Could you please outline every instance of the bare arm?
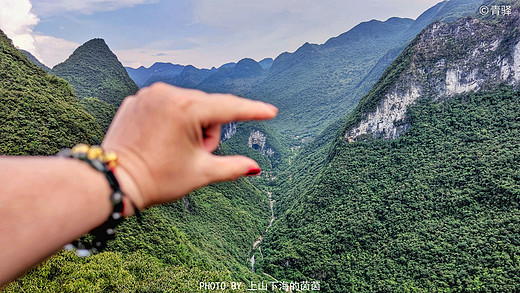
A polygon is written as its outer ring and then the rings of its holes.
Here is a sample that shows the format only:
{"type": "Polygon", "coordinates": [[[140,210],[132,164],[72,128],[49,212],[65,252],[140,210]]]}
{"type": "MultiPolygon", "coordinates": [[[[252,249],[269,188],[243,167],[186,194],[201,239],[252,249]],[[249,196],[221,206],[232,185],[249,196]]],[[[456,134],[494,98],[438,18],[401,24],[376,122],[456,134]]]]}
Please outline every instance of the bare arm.
{"type": "MultiPolygon", "coordinates": [[[[126,99],[118,111],[102,145],[107,150],[115,151],[119,157],[115,173],[123,190],[137,205],[140,209],[177,199],[197,188],[216,181],[231,180],[260,170],[257,163],[248,158],[240,156],[219,157],[211,154],[217,147],[220,139],[220,125],[231,121],[271,119],[276,115],[277,109],[267,104],[226,95],[209,95],[199,91],[181,89],[161,84],[156,84],[126,99]]],[[[105,221],[112,209],[109,199],[110,189],[104,176],[83,162],[69,159],[38,157],[15,158],[11,157],[0,157],[0,285],[4,284],[58,250],[65,244],[88,232],[105,221]]]]}
{"type": "Polygon", "coordinates": [[[4,284],[35,264],[52,254],[66,243],[84,234],[105,221],[111,211],[111,205],[107,198],[110,193],[110,189],[104,176],[85,163],[76,160],[52,158],[26,158],[0,157],[0,248],[0,284],[4,284]]]}

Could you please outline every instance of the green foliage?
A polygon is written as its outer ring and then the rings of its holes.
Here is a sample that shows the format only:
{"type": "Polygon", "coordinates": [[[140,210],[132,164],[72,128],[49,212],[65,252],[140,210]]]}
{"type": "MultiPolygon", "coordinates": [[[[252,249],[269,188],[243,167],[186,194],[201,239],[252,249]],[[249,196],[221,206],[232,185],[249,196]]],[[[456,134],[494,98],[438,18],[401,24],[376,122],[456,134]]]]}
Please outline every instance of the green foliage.
{"type": "Polygon", "coordinates": [[[46,72],[50,72],[51,69],[42,63],[33,55],[29,52],[25,50],[20,49],[19,51],[20,51],[25,54],[26,57],[34,64],[38,67],[46,71],[46,72]]]}
{"type": "Polygon", "coordinates": [[[7,292],[114,292],[211,292],[207,290],[199,290],[199,282],[228,282],[232,279],[228,272],[224,271],[217,272],[204,270],[186,265],[165,265],[156,258],[140,252],[125,254],[118,252],[105,252],[86,258],[79,258],[72,252],[66,252],[62,251],[22,277],[6,286],[2,291],[7,292]]]}
{"type": "Polygon", "coordinates": [[[284,159],[287,155],[287,146],[283,141],[283,139],[280,134],[275,131],[264,122],[239,122],[237,126],[237,132],[228,140],[223,144],[225,149],[231,149],[231,152],[249,157],[257,161],[262,169],[263,170],[270,171],[286,161],[284,159]],[[249,137],[253,131],[260,131],[266,138],[266,144],[265,148],[271,148],[274,152],[274,154],[270,156],[263,155],[260,151],[249,147],[248,145],[249,137]]]}
{"type": "Polygon", "coordinates": [[[146,210],[140,219],[134,217],[127,220],[118,227],[116,240],[109,242],[108,251],[85,258],[79,258],[68,252],[61,252],[6,287],[6,292],[122,292],[191,292],[198,291],[200,282],[241,282],[248,285],[250,281],[259,282],[263,278],[251,272],[246,265],[252,243],[263,231],[267,225],[269,216],[269,205],[266,194],[253,187],[245,178],[239,181],[216,184],[196,191],[180,201],[146,210]]]}
{"type": "Polygon", "coordinates": [[[69,84],[62,79],[49,75],[43,70],[37,67],[12,45],[11,41],[0,31],[0,154],[11,155],[47,155],[56,154],[61,148],[70,147],[80,142],[94,144],[98,144],[103,136],[99,126],[91,116],[82,110],[69,84]]]}
{"type": "Polygon", "coordinates": [[[75,50],[71,56],[65,61],[57,65],[52,69],[51,73],[61,77],[68,81],[73,87],[76,93],[80,98],[87,97],[96,97],[103,101],[114,105],[119,106],[124,98],[137,92],[138,88],[136,84],[131,80],[126,71],[115,55],[110,50],[103,39],[92,39],[75,50]]]}
{"type": "Polygon", "coordinates": [[[102,101],[97,98],[84,98],[80,100],[80,104],[88,113],[92,115],[101,127],[102,131],[106,133],[111,123],[112,119],[113,119],[118,108],[111,104],[102,101]]]}
{"type": "MultiPolygon", "coordinates": [[[[213,185],[196,191],[180,201],[167,205],[155,207],[144,212],[142,222],[135,218],[128,219],[119,227],[117,239],[109,244],[108,251],[86,258],[79,258],[69,252],[61,252],[2,289],[8,292],[189,292],[198,291],[200,281],[243,281],[243,293],[249,281],[259,281],[263,278],[251,272],[247,265],[249,254],[253,243],[264,231],[269,221],[270,213],[267,194],[259,190],[246,178],[238,181],[213,185]]],[[[115,106],[94,98],[84,98],[79,103],[69,84],[61,78],[48,75],[29,61],[24,55],[16,50],[2,33],[0,37],[0,122],[0,153],[12,155],[52,155],[64,147],[70,147],[80,142],[95,144],[100,143],[103,133],[93,117],[106,129],[116,110],[115,106]],[[82,109],[86,109],[92,116],[82,109]]],[[[269,136],[272,146],[280,149],[280,159],[283,148],[275,138],[269,136]]],[[[236,153],[232,146],[226,146],[227,152],[236,153]]],[[[268,133],[269,129],[260,124],[259,129],[268,133]]]]}
{"type": "Polygon", "coordinates": [[[322,291],[330,292],[419,291],[514,291],[519,290],[520,246],[520,204],[520,174],[518,168],[520,164],[520,94],[508,88],[502,88],[495,92],[466,94],[441,103],[424,101],[409,109],[412,127],[405,135],[393,141],[375,140],[338,145],[335,154],[309,189],[293,200],[297,202],[273,226],[263,248],[265,260],[262,264],[265,271],[276,277],[297,280],[317,279],[322,281],[322,291]]]}

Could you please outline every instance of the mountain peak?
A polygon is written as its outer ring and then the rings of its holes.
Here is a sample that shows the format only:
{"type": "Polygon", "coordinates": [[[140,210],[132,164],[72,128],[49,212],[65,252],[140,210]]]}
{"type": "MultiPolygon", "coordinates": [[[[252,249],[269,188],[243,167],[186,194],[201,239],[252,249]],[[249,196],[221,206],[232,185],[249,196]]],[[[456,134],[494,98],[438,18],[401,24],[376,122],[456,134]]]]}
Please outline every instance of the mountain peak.
{"type": "Polygon", "coordinates": [[[96,97],[103,101],[116,105],[119,105],[125,97],[134,94],[138,89],[137,85],[131,80],[122,64],[119,61],[117,57],[110,49],[104,40],[99,38],[95,38],[88,41],[76,49],[70,57],[65,61],[55,66],[51,72],[56,75],[61,77],[70,82],[79,97],[96,97]]]}
{"type": "Polygon", "coordinates": [[[239,72],[251,74],[259,73],[263,70],[262,66],[257,62],[254,60],[250,58],[244,58],[237,63],[233,69],[234,71],[239,72]]]}
{"type": "Polygon", "coordinates": [[[328,40],[324,45],[326,47],[331,47],[340,46],[348,42],[361,41],[368,38],[375,39],[393,38],[397,34],[401,34],[409,28],[413,24],[414,20],[407,18],[392,17],[384,21],[374,19],[369,21],[360,23],[347,32],[328,40]]]}
{"type": "Polygon", "coordinates": [[[269,69],[272,65],[274,61],[273,58],[266,58],[262,59],[262,60],[258,62],[262,67],[264,69],[269,69]]]}
{"type": "Polygon", "coordinates": [[[84,43],[84,45],[104,45],[108,47],[104,39],[100,38],[96,38],[92,39],[84,43]]]}

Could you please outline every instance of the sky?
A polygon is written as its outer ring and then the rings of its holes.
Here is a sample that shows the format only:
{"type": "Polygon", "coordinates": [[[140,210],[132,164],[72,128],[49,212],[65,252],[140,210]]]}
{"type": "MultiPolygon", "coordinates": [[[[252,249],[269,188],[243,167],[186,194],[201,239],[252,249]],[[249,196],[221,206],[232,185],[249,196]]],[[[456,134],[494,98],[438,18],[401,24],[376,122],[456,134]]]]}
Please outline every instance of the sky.
{"type": "Polygon", "coordinates": [[[306,42],[320,44],[331,38],[347,31],[361,22],[376,19],[383,21],[391,17],[405,17],[415,19],[423,12],[442,0],[253,0],[45,0],[0,0],[0,28],[18,47],[29,51],[50,68],[65,60],[80,45],[93,38],[103,38],[125,66],[136,67],[143,66],[148,67],[157,62],[168,62],[205,68],[217,67],[228,62],[236,62],[247,57],[259,60],[268,57],[274,58],[283,52],[292,52],[306,42]]]}

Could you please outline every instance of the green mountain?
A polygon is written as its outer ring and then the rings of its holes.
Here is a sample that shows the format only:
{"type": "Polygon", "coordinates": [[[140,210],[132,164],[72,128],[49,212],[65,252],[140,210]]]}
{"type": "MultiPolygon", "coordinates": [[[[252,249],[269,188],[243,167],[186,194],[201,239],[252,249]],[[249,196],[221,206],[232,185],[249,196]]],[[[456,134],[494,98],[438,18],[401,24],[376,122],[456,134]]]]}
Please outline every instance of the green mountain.
{"type": "Polygon", "coordinates": [[[228,92],[272,103],[279,107],[280,112],[277,118],[269,123],[275,129],[293,140],[294,145],[312,140],[331,123],[339,119],[346,113],[353,110],[363,95],[367,93],[383,72],[417,34],[428,25],[436,21],[452,21],[462,16],[475,14],[483,0],[453,0],[442,2],[429,9],[415,20],[393,17],[384,22],[374,20],[362,23],[345,33],[330,39],[322,45],[306,43],[293,53],[281,53],[264,72],[253,77],[249,74],[229,76],[229,68],[215,72],[196,87],[211,92],[228,92]]]}
{"type": "Polygon", "coordinates": [[[55,155],[61,148],[70,147],[80,142],[87,143],[99,143],[103,135],[99,126],[93,118],[82,109],[69,84],[65,81],[54,76],[49,76],[46,72],[35,65],[22,53],[18,51],[4,33],[0,31],[0,153],[6,155],[55,155]]]}
{"type": "Polygon", "coordinates": [[[232,67],[226,68],[222,68],[205,79],[195,87],[208,92],[233,93],[240,96],[247,96],[252,90],[252,85],[262,78],[264,73],[264,70],[260,64],[254,60],[249,58],[246,58],[241,60],[232,67]]]}
{"type": "Polygon", "coordinates": [[[185,66],[179,74],[163,74],[155,73],[152,75],[143,83],[143,87],[148,86],[156,82],[164,82],[173,85],[186,88],[195,88],[199,84],[206,78],[212,74],[216,70],[199,69],[191,65],[187,65],[189,66],[185,66]]]}
{"type": "Polygon", "coordinates": [[[103,132],[106,133],[117,111],[117,106],[108,103],[101,100],[97,98],[91,98],[84,98],[80,100],[80,104],[83,109],[93,116],[96,121],[100,126],[103,132]]]}
{"type": "Polygon", "coordinates": [[[438,22],[431,25],[417,37],[392,64],[352,113],[324,132],[313,142],[315,149],[303,148],[301,155],[292,161],[287,173],[279,177],[280,186],[273,195],[277,202],[277,218],[264,240],[262,248],[264,260],[258,263],[258,270],[284,280],[319,280],[323,292],[497,291],[503,292],[519,290],[518,270],[520,257],[519,227],[520,165],[520,118],[519,66],[520,62],[520,9],[515,9],[512,16],[501,21],[467,18],[448,24],[438,22]]]}
{"type": "Polygon", "coordinates": [[[38,67],[46,71],[46,72],[50,72],[51,70],[51,69],[42,63],[33,55],[29,52],[25,50],[20,49],[21,52],[24,53],[29,60],[38,67]]]}
{"type": "MultiPolygon", "coordinates": [[[[251,178],[209,186],[196,191],[177,202],[152,208],[144,212],[141,220],[134,218],[128,220],[119,227],[117,239],[109,244],[108,251],[86,258],[80,258],[69,252],[60,252],[12,283],[2,288],[3,292],[56,292],[60,291],[105,292],[160,292],[192,292],[198,290],[201,282],[242,282],[242,292],[250,281],[258,282],[267,281],[266,277],[252,273],[247,264],[253,244],[264,232],[270,220],[270,208],[267,193],[261,187],[266,178],[251,178]]],[[[0,150],[2,154],[15,155],[53,155],[60,149],[81,142],[93,144],[99,143],[117,107],[95,98],[83,98],[79,102],[67,81],[50,75],[30,62],[2,33],[0,37],[0,97],[3,102],[0,107],[0,150]],[[87,114],[83,108],[93,114],[87,114]]],[[[274,133],[266,125],[243,123],[216,152],[223,155],[244,152],[260,161],[265,171],[271,170],[273,165],[281,164],[284,148],[274,133]],[[255,139],[249,147],[248,141],[253,131],[255,139]]],[[[212,290],[199,290],[206,293],[212,290]]]]}
{"type": "Polygon", "coordinates": [[[145,86],[145,84],[150,84],[154,82],[148,82],[148,80],[157,76],[160,76],[164,78],[171,78],[176,76],[180,74],[186,66],[182,65],[161,62],[157,62],[148,68],[142,66],[136,69],[129,67],[124,67],[132,80],[141,88],[145,86]]]}
{"type": "Polygon", "coordinates": [[[390,50],[382,57],[378,61],[366,76],[364,76],[361,82],[357,85],[357,89],[350,95],[354,97],[361,97],[368,92],[386,69],[400,54],[415,36],[432,23],[436,21],[447,22],[452,22],[462,17],[471,16],[478,16],[478,10],[484,0],[451,0],[449,1],[443,1],[432,7],[420,15],[403,35],[403,40],[401,44],[390,50]]]}
{"type": "Polygon", "coordinates": [[[119,61],[116,55],[111,52],[103,39],[92,39],[76,49],[70,57],[65,61],[57,65],[52,69],[51,73],[63,78],[69,82],[73,87],[75,92],[80,98],[87,97],[96,97],[105,102],[118,106],[126,96],[132,95],[136,93],[138,89],[137,85],[130,78],[125,69],[119,61]]]}

